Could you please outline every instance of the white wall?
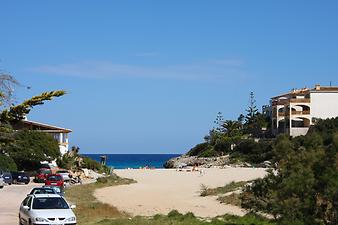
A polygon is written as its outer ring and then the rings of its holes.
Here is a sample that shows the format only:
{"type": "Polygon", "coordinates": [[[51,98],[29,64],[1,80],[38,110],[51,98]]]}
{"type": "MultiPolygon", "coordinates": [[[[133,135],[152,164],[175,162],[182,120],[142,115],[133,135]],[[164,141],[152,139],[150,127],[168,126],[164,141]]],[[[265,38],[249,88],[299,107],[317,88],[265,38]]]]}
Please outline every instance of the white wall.
{"type": "Polygon", "coordinates": [[[310,128],[305,127],[303,128],[291,128],[290,132],[290,136],[296,137],[297,136],[306,135],[309,129],[310,128]]]}
{"type": "Polygon", "coordinates": [[[66,146],[60,145],[59,146],[60,152],[62,156],[68,152],[68,148],[66,146]]]}
{"type": "Polygon", "coordinates": [[[331,92],[331,93],[312,92],[310,95],[311,99],[311,109],[310,107],[311,117],[312,117],[324,119],[330,118],[338,116],[338,93],[331,92]]]}

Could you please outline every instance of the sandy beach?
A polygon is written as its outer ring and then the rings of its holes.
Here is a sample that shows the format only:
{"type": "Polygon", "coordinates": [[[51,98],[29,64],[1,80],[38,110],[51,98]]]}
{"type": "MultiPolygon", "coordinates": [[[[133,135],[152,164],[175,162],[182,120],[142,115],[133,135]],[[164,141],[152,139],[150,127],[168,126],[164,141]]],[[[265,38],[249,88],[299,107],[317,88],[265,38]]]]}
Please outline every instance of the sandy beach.
{"type": "Polygon", "coordinates": [[[211,168],[209,169],[202,169],[206,172],[202,175],[198,172],[187,172],[177,171],[173,169],[166,169],[146,170],[142,169],[120,170],[114,170],[119,176],[134,179],[137,183],[122,186],[108,187],[96,190],[94,194],[99,201],[115,206],[120,210],[134,216],[138,215],[147,216],[151,216],[157,214],[166,214],[172,210],[175,209],[182,213],[193,212],[196,216],[203,217],[213,217],[225,214],[244,215],[246,212],[238,207],[218,203],[215,196],[207,197],[200,197],[201,186],[202,184],[212,188],[223,186],[232,181],[243,181],[250,180],[262,177],[266,174],[265,170],[260,168],[231,168],[221,169],[211,168]]]}

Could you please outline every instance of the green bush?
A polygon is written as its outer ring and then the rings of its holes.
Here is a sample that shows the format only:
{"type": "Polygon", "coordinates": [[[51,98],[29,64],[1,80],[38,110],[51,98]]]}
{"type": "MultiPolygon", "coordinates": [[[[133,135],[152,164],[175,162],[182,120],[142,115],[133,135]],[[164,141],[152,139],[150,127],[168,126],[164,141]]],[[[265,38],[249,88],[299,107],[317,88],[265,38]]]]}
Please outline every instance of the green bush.
{"type": "Polygon", "coordinates": [[[17,171],[17,166],[12,158],[9,157],[3,154],[0,154],[0,170],[11,171],[17,171]]]}
{"type": "Polygon", "coordinates": [[[256,142],[252,139],[247,139],[242,141],[241,141],[234,149],[232,153],[230,154],[231,158],[238,158],[242,160],[243,161],[254,164],[258,164],[268,160],[271,160],[273,156],[273,150],[272,146],[273,142],[271,141],[262,141],[256,142]]]}
{"type": "Polygon", "coordinates": [[[92,158],[82,156],[83,160],[82,163],[82,167],[85,168],[86,168],[98,171],[99,170],[100,170],[102,166],[101,163],[100,163],[95,160],[91,159],[92,158]]]}
{"type": "Polygon", "coordinates": [[[191,149],[190,150],[187,154],[187,155],[192,156],[197,156],[204,152],[205,151],[210,148],[209,143],[206,142],[198,144],[191,149]]]}
{"type": "Polygon", "coordinates": [[[26,130],[22,130],[14,133],[15,143],[8,147],[6,150],[11,158],[13,159],[17,166],[19,170],[34,170],[38,169],[40,165],[40,161],[50,160],[54,160],[60,156],[60,152],[58,143],[54,140],[52,136],[43,132],[26,130]]]}
{"type": "Polygon", "coordinates": [[[278,220],[278,224],[286,225],[289,224],[334,225],[338,224],[338,126],[338,119],[330,119],[326,121],[320,121],[318,125],[313,127],[311,131],[304,137],[291,138],[285,135],[279,136],[273,145],[275,171],[271,170],[265,178],[254,181],[251,186],[247,186],[241,197],[243,207],[254,211],[258,211],[274,215],[278,220]]]}
{"type": "Polygon", "coordinates": [[[209,149],[203,152],[198,156],[200,157],[213,157],[218,156],[218,152],[217,152],[212,148],[209,149]]]}

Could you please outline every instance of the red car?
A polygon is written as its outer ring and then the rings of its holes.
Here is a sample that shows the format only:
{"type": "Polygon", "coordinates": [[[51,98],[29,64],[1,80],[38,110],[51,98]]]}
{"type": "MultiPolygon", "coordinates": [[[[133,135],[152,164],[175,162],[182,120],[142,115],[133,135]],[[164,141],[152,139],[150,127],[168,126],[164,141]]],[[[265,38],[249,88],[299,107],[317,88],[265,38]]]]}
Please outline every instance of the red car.
{"type": "Polygon", "coordinates": [[[64,181],[61,175],[57,174],[51,174],[47,175],[45,182],[45,185],[56,186],[63,187],[64,185],[64,181]]]}
{"type": "Polygon", "coordinates": [[[49,169],[41,168],[41,170],[40,168],[35,176],[34,181],[38,183],[42,183],[40,182],[44,183],[48,174],[52,174],[52,171],[49,169]]]}

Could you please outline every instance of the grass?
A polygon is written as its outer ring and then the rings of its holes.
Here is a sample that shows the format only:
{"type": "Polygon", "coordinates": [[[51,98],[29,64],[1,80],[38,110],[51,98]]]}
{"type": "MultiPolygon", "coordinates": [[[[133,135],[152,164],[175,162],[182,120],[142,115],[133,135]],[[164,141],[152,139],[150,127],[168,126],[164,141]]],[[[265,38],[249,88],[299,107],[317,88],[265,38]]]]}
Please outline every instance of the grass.
{"type": "Polygon", "coordinates": [[[241,203],[240,194],[234,193],[229,194],[231,195],[220,196],[216,199],[222,203],[227,204],[234,205],[240,207],[241,207],[241,203]]]}
{"type": "Polygon", "coordinates": [[[151,218],[147,218],[139,216],[132,218],[128,219],[124,218],[110,219],[105,219],[98,223],[98,225],[275,225],[275,223],[269,221],[259,216],[251,214],[242,217],[227,215],[216,217],[212,219],[206,220],[202,220],[196,217],[192,213],[182,214],[174,210],[167,215],[156,215],[151,218]]]}
{"type": "Polygon", "coordinates": [[[241,205],[240,194],[236,193],[231,193],[229,192],[233,192],[242,188],[246,185],[252,181],[241,181],[237,182],[232,182],[222,187],[212,188],[208,188],[207,186],[203,185],[201,187],[201,191],[200,196],[203,196],[218,195],[218,196],[217,200],[221,202],[221,203],[234,205],[240,207],[241,207],[241,205]]]}
{"type": "Polygon", "coordinates": [[[135,182],[129,179],[121,178],[115,175],[98,179],[98,182],[89,184],[83,185],[74,186],[66,190],[66,199],[77,206],[74,211],[76,215],[78,220],[78,224],[88,225],[95,224],[105,218],[119,217],[126,216],[116,208],[107,204],[104,204],[98,201],[93,195],[95,189],[100,188],[111,186],[120,185],[124,185],[129,184],[135,182]]]}
{"type": "Polygon", "coordinates": [[[250,182],[251,181],[241,181],[237,182],[232,182],[222,187],[212,188],[208,188],[207,186],[203,185],[201,185],[201,191],[200,196],[218,195],[223,194],[237,190],[240,188],[244,187],[246,184],[250,182]]]}
{"type": "Polygon", "coordinates": [[[66,196],[69,201],[77,205],[75,212],[78,221],[78,225],[274,225],[276,224],[260,216],[252,214],[248,214],[242,217],[227,215],[217,217],[210,219],[202,219],[195,217],[193,213],[181,214],[175,210],[171,211],[168,215],[156,215],[152,217],[144,217],[140,216],[132,217],[124,213],[122,213],[115,207],[99,202],[93,195],[95,189],[100,188],[117,185],[124,185],[133,183],[133,180],[121,178],[115,175],[112,176],[98,179],[98,182],[84,185],[74,186],[66,190],[66,196]]]}

